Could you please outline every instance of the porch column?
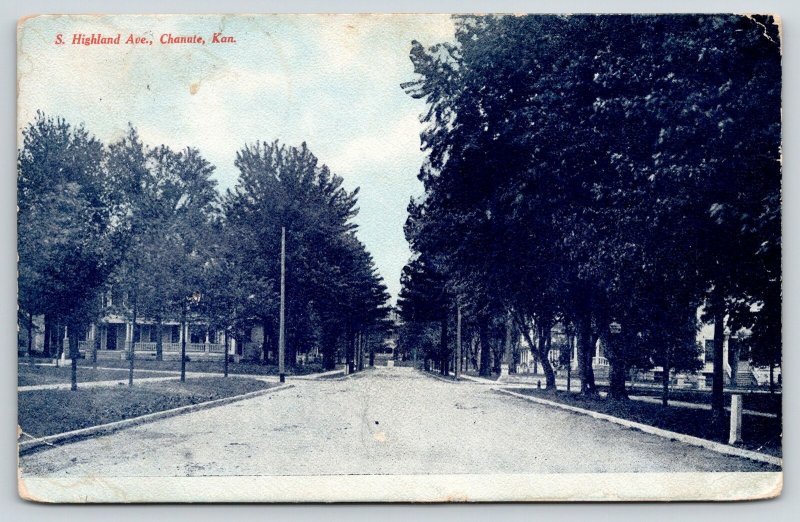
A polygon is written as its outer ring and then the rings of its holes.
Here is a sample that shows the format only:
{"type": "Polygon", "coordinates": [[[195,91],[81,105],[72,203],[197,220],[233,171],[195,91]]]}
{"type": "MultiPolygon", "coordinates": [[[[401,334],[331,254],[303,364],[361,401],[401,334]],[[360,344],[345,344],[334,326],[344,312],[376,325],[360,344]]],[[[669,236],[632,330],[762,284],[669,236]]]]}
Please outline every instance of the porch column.
{"type": "Polygon", "coordinates": [[[69,349],[68,329],[67,326],[64,326],[64,336],[62,342],[62,350],[61,357],[62,361],[66,361],[66,354],[68,353],[69,349]]]}
{"type": "Polygon", "coordinates": [[[572,369],[576,369],[578,360],[577,341],[577,336],[572,334],[571,338],[571,342],[572,356],[571,361],[572,369]]]}
{"type": "Polygon", "coordinates": [[[88,358],[95,350],[96,344],[97,328],[95,322],[90,325],[89,339],[88,340],[86,354],[88,358]]]}
{"type": "Polygon", "coordinates": [[[126,322],[125,325],[126,326],[125,331],[125,350],[132,350],[133,346],[132,344],[133,338],[133,326],[131,322],[126,322]]]}

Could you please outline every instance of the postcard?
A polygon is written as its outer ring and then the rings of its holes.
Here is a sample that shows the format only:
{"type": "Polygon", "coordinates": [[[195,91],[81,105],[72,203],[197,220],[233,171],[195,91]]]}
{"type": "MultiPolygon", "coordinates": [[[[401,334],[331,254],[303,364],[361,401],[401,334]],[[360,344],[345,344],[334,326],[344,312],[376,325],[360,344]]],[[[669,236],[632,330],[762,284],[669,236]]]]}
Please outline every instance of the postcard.
{"type": "Polygon", "coordinates": [[[18,482],[21,498],[45,503],[250,502],[444,502],[745,500],[776,497],[782,490],[781,229],[781,24],[773,14],[579,14],[57,15],[31,15],[18,23],[18,482]]]}

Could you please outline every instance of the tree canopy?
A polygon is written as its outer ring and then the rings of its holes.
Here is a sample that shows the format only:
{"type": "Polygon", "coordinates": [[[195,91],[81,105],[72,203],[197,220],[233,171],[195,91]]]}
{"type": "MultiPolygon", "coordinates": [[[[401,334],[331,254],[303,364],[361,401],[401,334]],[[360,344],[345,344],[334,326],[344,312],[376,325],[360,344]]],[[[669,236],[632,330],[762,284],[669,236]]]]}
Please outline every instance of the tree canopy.
{"type": "MultiPolygon", "coordinates": [[[[427,155],[419,175],[426,191],[423,199],[413,202],[406,230],[414,254],[432,260],[454,296],[478,303],[495,303],[495,313],[513,313],[522,331],[558,319],[577,325],[583,391],[592,392],[591,358],[597,338],[603,340],[612,368],[612,394],[624,395],[625,368],[652,364],[690,370],[696,357],[694,312],[703,303],[719,324],[737,319],[734,309],[757,310],[757,321],[744,314],[748,327],[763,321],[775,342],[780,312],[780,50],[778,28],[770,17],[729,15],[621,16],[457,16],[455,41],[426,47],[413,41],[410,55],[416,78],[402,85],[408,94],[427,102],[421,144],[427,155]],[[620,322],[624,336],[612,337],[608,324],[620,322]]],[[[537,353],[546,366],[546,353],[537,353]]]]}

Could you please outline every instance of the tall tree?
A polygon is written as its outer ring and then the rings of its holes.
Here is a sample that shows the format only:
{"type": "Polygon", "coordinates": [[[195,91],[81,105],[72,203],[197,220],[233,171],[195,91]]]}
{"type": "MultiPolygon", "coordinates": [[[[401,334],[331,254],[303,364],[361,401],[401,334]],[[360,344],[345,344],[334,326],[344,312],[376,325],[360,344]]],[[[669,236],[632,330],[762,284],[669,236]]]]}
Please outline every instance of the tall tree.
{"type": "Polygon", "coordinates": [[[226,224],[240,238],[232,247],[232,263],[238,272],[242,285],[251,297],[243,313],[258,319],[264,326],[264,356],[266,360],[269,342],[274,345],[278,298],[280,227],[286,227],[287,365],[294,366],[298,351],[321,342],[326,367],[332,367],[334,360],[331,352],[342,334],[346,334],[348,345],[352,347],[356,335],[385,296],[369,255],[354,235],[357,226],[351,221],[355,215],[358,190],[348,191],[342,187],[343,179],[321,164],[304,143],[299,147],[289,147],[276,142],[246,145],[237,155],[236,164],[240,171],[238,185],[226,194],[223,204],[226,224]],[[342,312],[347,320],[342,322],[342,312]]]}
{"type": "Polygon", "coordinates": [[[78,338],[86,321],[91,320],[94,297],[108,275],[108,240],[109,216],[106,203],[106,187],[101,169],[104,153],[103,145],[89,134],[83,126],[74,127],[61,118],[52,118],[39,111],[35,120],[22,131],[22,146],[18,152],[18,209],[19,305],[28,315],[43,314],[66,325],[69,338],[69,355],[72,361],[72,390],[77,389],[78,338]]]}

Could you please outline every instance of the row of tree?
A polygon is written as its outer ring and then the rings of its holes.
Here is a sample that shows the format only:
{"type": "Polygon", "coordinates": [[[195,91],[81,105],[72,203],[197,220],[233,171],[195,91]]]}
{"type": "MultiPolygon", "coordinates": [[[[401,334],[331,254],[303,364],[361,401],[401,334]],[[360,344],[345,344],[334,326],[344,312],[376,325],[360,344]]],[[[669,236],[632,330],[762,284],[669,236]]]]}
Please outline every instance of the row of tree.
{"type": "MultiPolygon", "coordinates": [[[[426,48],[414,41],[410,56],[417,78],[403,85],[407,93],[428,103],[421,140],[427,157],[419,175],[426,191],[423,199],[411,201],[405,231],[415,256],[404,270],[399,308],[406,321],[441,321],[440,345],[434,354],[446,369],[453,346],[447,331],[459,306],[485,348],[503,343],[504,325],[510,321],[527,340],[544,371],[548,388],[556,384],[548,356],[551,327],[559,321],[577,335],[579,376],[583,393],[595,393],[592,358],[600,339],[610,364],[610,396],[625,399],[625,380],[630,368],[697,369],[697,308],[715,325],[712,406],[719,422],[723,416],[723,333],[749,328],[754,359],[772,365],[780,361],[781,272],[780,187],[781,60],[778,26],[770,16],[458,16],[455,41],[426,48]]],[[[488,372],[489,350],[483,349],[482,373],[488,372]]]]}
{"type": "MultiPolygon", "coordinates": [[[[341,351],[352,364],[361,333],[384,323],[388,294],[370,255],[356,236],[357,192],[343,189],[342,178],[330,172],[305,146],[289,147],[276,142],[247,145],[237,153],[235,163],[241,174],[235,187],[222,194],[217,192],[213,166],[191,147],[179,152],[163,145],[154,148],[143,143],[134,127],[118,140],[105,146],[84,128],[41,113],[22,131],[23,141],[18,153],[18,229],[20,323],[27,326],[30,352],[36,316],[44,315],[46,349],[49,353],[66,333],[74,368],[78,353],[78,342],[86,333],[87,325],[110,313],[127,317],[135,325],[144,317],[155,323],[157,358],[162,358],[162,329],[164,322],[199,320],[233,338],[244,339],[250,327],[260,324],[264,328],[263,358],[277,351],[281,227],[286,229],[287,364],[293,365],[298,351],[321,350],[326,368],[333,367],[341,351]],[[111,286],[118,297],[110,305],[101,298],[111,286]]],[[[132,381],[134,358],[130,356],[132,381]]]]}

